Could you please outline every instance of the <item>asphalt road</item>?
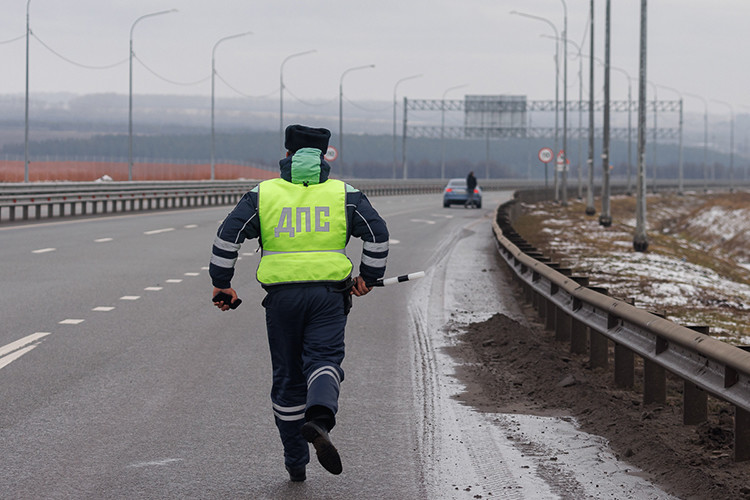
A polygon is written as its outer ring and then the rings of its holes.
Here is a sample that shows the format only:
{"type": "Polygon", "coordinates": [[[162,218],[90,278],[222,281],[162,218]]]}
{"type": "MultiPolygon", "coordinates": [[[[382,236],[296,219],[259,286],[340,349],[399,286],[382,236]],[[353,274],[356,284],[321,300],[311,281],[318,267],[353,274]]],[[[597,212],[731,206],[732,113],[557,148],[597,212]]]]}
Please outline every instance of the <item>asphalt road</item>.
{"type": "MultiPolygon", "coordinates": [[[[406,305],[416,287],[409,283],[376,290],[355,302],[349,321],[339,423],[331,435],[341,452],[345,473],[332,477],[312,459],[305,484],[291,484],[283,467],[282,451],[270,409],[270,366],[261,301],[264,294],[253,276],[258,258],[256,241],[244,244],[234,285],[244,302],[238,310],[221,313],[210,304],[211,287],[207,269],[213,235],[229,208],[206,208],[1,227],[0,308],[0,498],[428,498],[429,464],[437,459],[422,449],[424,418],[416,395],[424,390],[417,374],[412,320],[406,305]]],[[[392,240],[387,276],[429,269],[464,232],[511,194],[485,192],[484,210],[442,209],[440,195],[372,198],[372,202],[388,222],[392,240]]],[[[360,246],[353,240],[347,251],[357,266],[360,246]]]]}

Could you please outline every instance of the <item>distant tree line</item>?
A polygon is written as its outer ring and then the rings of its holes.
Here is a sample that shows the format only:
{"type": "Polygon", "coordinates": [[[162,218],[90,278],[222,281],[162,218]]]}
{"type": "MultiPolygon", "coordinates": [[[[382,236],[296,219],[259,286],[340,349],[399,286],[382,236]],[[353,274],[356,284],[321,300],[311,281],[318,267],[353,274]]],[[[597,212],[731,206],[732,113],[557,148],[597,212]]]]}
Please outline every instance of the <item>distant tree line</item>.
{"type": "MultiPolygon", "coordinates": [[[[441,173],[441,166],[444,160],[446,177],[464,177],[472,169],[480,180],[489,172],[490,178],[545,178],[545,168],[536,157],[540,147],[552,146],[550,139],[506,139],[490,141],[489,145],[483,140],[468,140],[448,139],[443,145],[439,139],[410,138],[407,142],[408,178],[438,178],[441,173]]],[[[401,138],[397,138],[395,161],[393,137],[389,135],[353,135],[346,135],[342,157],[333,163],[334,174],[343,177],[376,178],[392,178],[395,169],[396,178],[403,178],[401,162],[401,138]]],[[[210,133],[192,133],[134,135],[134,157],[151,160],[200,163],[210,163],[211,139],[210,133]]],[[[217,132],[215,138],[216,161],[253,163],[275,167],[282,155],[280,133],[267,131],[217,132]]],[[[128,135],[103,133],[86,138],[51,139],[30,142],[30,155],[62,159],[95,157],[122,161],[128,157],[128,135]]],[[[656,174],[659,179],[674,179],[678,176],[677,147],[672,144],[660,144],[658,154],[660,159],[656,174]]],[[[703,179],[702,148],[686,147],[684,151],[684,178],[703,179]]],[[[627,174],[627,143],[613,140],[611,147],[613,175],[624,178],[627,174]]],[[[712,152],[709,156],[709,177],[728,178],[728,156],[712,152]]],[[[570,182],[577,182],[579,159],[577,142],[571,141],[568,156],[571,163],[570,182]]],[[[11,143],[0,149],[3,157],[24,155],[23,143],[11,143]]],[[[741,180],[747,159],[735,157],[734,178],[741,180]]],[[[653,178],[651,149],[647,148],[647,178],[653,178]]],[[[595,176],[599,176],[602,169],[600,151],[595,151],[595,176]]],[[[587,143],[581,145],[584,179],[586,175],[587,143]]],[[[552,179],[554,165],[548,164],[548,177],[552,179]]],[[[338,139],[334,133],[330,145],[338,147],[338,139]]],[[[635,175],[636,165],[632,165],[631,175],[635,175]]]]}

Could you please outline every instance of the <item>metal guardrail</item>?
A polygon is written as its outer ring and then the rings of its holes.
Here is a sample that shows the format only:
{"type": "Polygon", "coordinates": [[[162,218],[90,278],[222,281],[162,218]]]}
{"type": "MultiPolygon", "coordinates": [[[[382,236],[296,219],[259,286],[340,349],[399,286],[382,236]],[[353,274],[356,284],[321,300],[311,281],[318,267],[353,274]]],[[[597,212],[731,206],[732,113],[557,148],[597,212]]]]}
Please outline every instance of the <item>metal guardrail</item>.
{"type": "MultiPolygon", "coordinates": [[[[0,184],[0,223],[19,220],[37,220],[50,218],[150,210],[176,209],[203,206],[236,204],[243,195],[256,184],[258,180],[236,181],[132,182],[42,183],[32,183],[0,184]]],[[[447,181],[436,179],[432,180],[359,180],[350,181],[369,196],[441,193],[447,181]]],[[[480,183],[484,190],[494,190],[516,188],[528,184],[521,181],[509,181],[493,180],[480,183]]]]}
{"type": "Polygon", "coordinates": [[[710,337],[705,333],[672,322],[619,300],[607,296],[605,289],[589,287],[587,277],[571,275],[571,270],[562,268],[526,242],[512,227],[510,211],[516,199],[498,207],[493,229],[500,253],[524,291],[524,299],[533,304],[548,330],[555,331],[555,339],[569,342],[571,352],[583,354],[588,350],[592,367],[607,367],[609,362],[609,342],[614,342],[614,382],[621,387],[634,387],[635,354],[643,358],[643,403],[664,403],[666,399],[666,371],[683,380],[683,424],[694,425],[707,420],[707,394],[730,403],[734,406],[734,461],[750,461],[750,352],[710,337]]]}

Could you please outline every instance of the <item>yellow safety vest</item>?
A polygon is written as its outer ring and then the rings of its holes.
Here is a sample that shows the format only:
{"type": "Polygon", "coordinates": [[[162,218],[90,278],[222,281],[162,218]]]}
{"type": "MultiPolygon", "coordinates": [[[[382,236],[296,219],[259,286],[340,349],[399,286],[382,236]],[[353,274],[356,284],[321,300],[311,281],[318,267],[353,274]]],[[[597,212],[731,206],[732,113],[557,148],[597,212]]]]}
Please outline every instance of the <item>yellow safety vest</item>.
{"type": "Polygon", "coordinates": [[[352,264],[345,253],[347,228],[346,215],[346,186],[344,182],[330,179],[320,184],[298,185],[279,178],[260,182],[258,194],[258,212],[261,231],[262,253],[256,276],[259,282],[265,285],[314,282],[338,282],[351,276],[352,264]]]}

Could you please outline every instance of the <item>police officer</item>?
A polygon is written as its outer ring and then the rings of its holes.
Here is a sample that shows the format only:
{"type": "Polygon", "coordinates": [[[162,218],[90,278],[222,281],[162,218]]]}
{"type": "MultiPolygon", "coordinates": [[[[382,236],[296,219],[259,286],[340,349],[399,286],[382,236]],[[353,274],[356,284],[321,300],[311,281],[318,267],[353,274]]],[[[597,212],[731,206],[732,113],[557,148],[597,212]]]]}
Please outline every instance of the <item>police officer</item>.
{"type": "Polygon", "coordinates": [[[219,227],[213,246],[210,267],[214,296],[222,291],[232,298],[214,302],[224,312],[238,299],[231,283],[240,245],[247,239],[258,238],[262,251],[256,277],[268,294],[263,300],[273,373],[271,399],[274,417],[283,444],[285,465],[292,481],[305,481],[310,442],[322,466],[334,475],[343,472],[340,457],[328,434],[336,423],[340,384],[343,380],[344,332],[352,296],[363,296],[372,289],[366,285],[384,276],[389,236],[386,224],[363,193],[342,181],[329,178],[330,166],[324,159],[330,137],[328,129],[291,125],[285,131],[286,158],[280,161],[280,178],[263,181],[246,194],[219,227]],[[352,278],[352,263],[344,252],[350,236],[362,238],[363,246],[358,277],[352,278]]]}

